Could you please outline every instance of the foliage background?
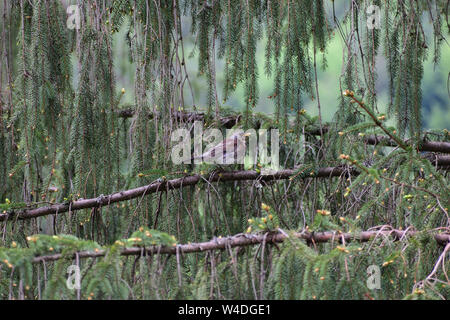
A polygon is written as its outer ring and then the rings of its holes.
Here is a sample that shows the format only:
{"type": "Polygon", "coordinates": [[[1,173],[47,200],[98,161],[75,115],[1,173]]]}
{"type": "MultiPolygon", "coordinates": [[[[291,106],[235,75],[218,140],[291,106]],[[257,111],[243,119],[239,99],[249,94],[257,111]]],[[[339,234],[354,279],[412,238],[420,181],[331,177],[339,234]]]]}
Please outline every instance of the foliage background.
{"type": "Polygon", "coordinates": [[[450,142],[448,90],[449,54],[446,1],[373,1],[394,10],[383,11],[389,23],[373,33],[365,28],[364,8],[372,2],[364,0],[339,1],[203,1],[191,0],[75,1],[82,9],[82,27],[78,32],[66,29],[67,14],[60,2],[44,0],[2,1],[1,39],[0,194],[0,298],[8,299],[448,299],[450,293],[449,268],[450,199],[448,146],[450,142]],[[232,166],[228,172],[217,172],[216,168],[175,165],[170,161],[171,133],[178,128],[192,128],[191,120],[178,116],[181,111],[193,111],[193,105],[208,113],[203,118],[208,125],[224,129],[217,117],[238,116],[245,128],[275,128],[281,130],[280,169],[274,176],[261,174],[262,165],[232,166]],[[358,56],[349,57],[330,15],[332,2],[337,6],[337,16],[347,36],[361,26],[361,51],[368,60],[361,64],[358,56]],[[66,287],[67,267],[74,264],[82,269],[82,287],[76,291],[66,287]],[[367,288],[367,266],[376,265],[382,269],[382,291],[367,288]],[[190,101],[190,92],[180,90],[180,83],[189,75],[196,101],[190,101]],[[218,43],[228,62],[213,61],[216,56],[211,47],[218,43]],[[237,91],[222,103],[224,85],[230,92],[238,81],[237,91]],[[318,110],[315,83],[321,99],[322,119],[316,117],[318,110]],[[375,83],[364,75],[375,70],[378,76],[375,83]],[[220,16],[236,19],[231,24],[219,23],[220,16]],[[181,38],[185,46],[184,60],[179,59],[181,38]],[[270,61],[274,78],[265,78],[270,61]],[[132,115],[124,118],[120,112],[131,107],[132,115]],[[394,30],[387,41],[381,36],[394,30]],[[386,64],[394,71],[386,76],[386,64]],[[352,66],[341,73],[342,64],[352,66]],[[328,68],[320,69],[326,58],[328,68]],[[389,99],[396,103],[386,109],[389,99]],[[434,18],[427,21],[429,10],[434,18]]]}
{"type": "MultiPolygon", "coordinates": [[[[450,68],[450,46],[442,46],[442,58],[437,64],[433,64],[433,58],[430,54],[424,64],[424,77],[422,82],[423,98],[423,128],[428,129],[441,129],[450,128],[449,76],[450,68]]],[[[319,91],[323,106],[323,119],[330,122],[336,110],[339,82],[342,65],[342,53],[344,44],[340,36],[334,36],[327,46],[327,69],[318,69],[319,91]]],[[[114,35],[115,72],[117,76],[118,90],[123,87],[128,89],[123,102],[132,103],[132,92],[134,80],[134,65],[129,62],[125,41],[126,27],[123,26],[118,33],[114,35]]],[[[258,81],[262,96],[257,105],[256,110],[262,112],[273,113],[273,102],[267,98],[273,91],[274,78],[269,78],[263,73],[264,59],[264,48],[266,44],[266,35],[259,43],[256,56],[260,77],[258,81]]],[[[205,78],[198,75],[198,53],[191,55],[186,55],[188,69],[194,90],[197,105],[206,105],[205,78]]],[[[385,112],[384,108],[388,103],[388,75],[386,71],[386,60],[380,51],[377,57],[378,78],[376,86],[379,100],[380,112],[385,112]]],[[[186,41],[186,52],[191,53],[194,48],[195,38],[190,32],[191,19],[183,16],[183,37],[186,41]]],[[[244,95],[244,89],[240,86],[225,104],[237,111],[242,111],[242,102],[244,95]]],[[[223,71],[223,60],[217,59],[217,82],[219,88],[223,87],[224,76],[223,71]]],[[[345,11],[349,9],[349,2],[341,0],[335,11],[338,17],[342,17],[345,11]]],[[[306,100],[304,108],[312,115],[317,115],[317,108],[314,100],[306,100]]],[[[330,1],[323,2],[329,15],[331,11],[330,1]]],[[[425,25],[427,32],[431,31],[430,25],[425,25]]],[[[427,21],[426,13],[423,20],[427,21]]],[[[392,119],[389,125],[393,124],[392,119]]]]}

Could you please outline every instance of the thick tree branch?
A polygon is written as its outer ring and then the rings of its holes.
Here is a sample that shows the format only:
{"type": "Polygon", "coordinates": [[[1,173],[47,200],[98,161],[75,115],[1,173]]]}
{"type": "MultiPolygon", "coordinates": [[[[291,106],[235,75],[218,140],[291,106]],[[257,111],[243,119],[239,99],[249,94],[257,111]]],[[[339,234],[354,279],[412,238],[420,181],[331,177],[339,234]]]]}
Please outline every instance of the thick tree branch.
{"type": "MultiPolygon", "coordinates": [[[[418,151],[433,152],[450,153],[450,142],[423,141],[419,147],[418,151]]],[[[178,111],[173,114],[179,121],[186,122],[201,121],[205,120],[206,114],[199,112],[178,111]]],[[[380,136],[370,135],[365,140],[366,144],[375,145],[382,143],[388,146],[394,147],[398,145],[397,142],[391,139],[387,136],[380,136]]],[[[221,117],[219,121],[223,127],[229,129],[236,125],[242,119],[242,115],[231,115],[229,116],[221,117]]],[[[308,129],[306,133],[310,135],[320,136],[322,133],[326,133],[330,130],[327,126],[323,126],[321,134],[320,128],[316,128],[308,129]]],[[[126,118],[130,118],[134,116],[134,109],[125,109],[120,111],[119,112],[119,117],[126,118]]],[[[149,113],[148,115],[149,119],[153,119],[155,114],[149,113]]],[[[407,146],[407,142],[403,143],[407,146]]]]}
{"type": "MultiPolygon", "coordinates": [[[[267,244],[283,242],[288,236],[284,233],[271,233],[266,236],[257,234],[241,234],[222,238],[218,238],[205,242],[179,245],[175,247],[154,247],[142,248],[140,247],[126,248],[121,251],[121,255],[126,256],[132,255],[167,254],[176,254],[178,249],[178,253],[189,253],[202,252],[210,250],[223,250],[229,247],[241,247],[259,244],[265,241],[267,244]]],[[[294,237],[305,240],[310,243],[318,243],[331,241],[335,241],[339,243],[355,241],[367,242],[378,237],[387,237],[391,236],[394,240],[398,240],[408,236],[412,236],[418,233],[414,231],[393,230],[383,231],[364,231],[358,234],[343,233],[331,232],[332,231],[311,233],[307,231],[292,234],[294,237]]],[[[96,251],[84,251],[78,252],[78,258],[90,258],[101,257],[106,254],[106,250],[100,250],[96,251]]],[[[64,258],[62,254],[55,254],[51,255],[41,256],[33,258],[33,263],[38,263],[58,260],[64,258]]],[[[434,237],[438,244],[444,246],[450,242],[450,234],[435,234],[434,237]]],[[[75,258],[74,254],[71,258],[75,258]]]]}
{"type": "MultiPolygon", "coordinates": [[[[178,121],[185,122],[203,121],[206,117],[206,114],[199,112],[180,111],[176,111],[173,115],[178,121]]],[[[232,115],[230,116],[221,117],[219,120],[222,126],[229,129],[231,128],[239,122],[242,116],[240,115],[232,115]]],[[[119,111],[119,117],[124,118],[129,118],[133,117],[135,113],[133,109],[126,109],[119,111]]],[[[149,119],[154,119],[155,114],[149,111],[148,115],[149,119]]]]}
{"type": "MultiPolygon", "coordinates": [[[[27,209],[14,212],[0,214],[0,222],[9,219],[28,219],[53,214],[58,214],[71,211],[103,206],[118,202],[132,199],[157,192],[195,185],[204,179],[211,182],[222,181],[230,181],[257,180],[266,181],[288,179],[297,172],[293,169],[281,170],[269,175],[263,175],[252,170],[246,171],[220,172],[215,172],[205,177],[198,175],[187,176],[166,181],[157,182],[144,186],[128,190],[117,192],[110,195],[87,199],[83,199],[68,203],[57,204],[33,209],[27,209]]],[[[312,172],[308,177],[334,177],[346,174],[354,174],[354,169],[343,167],[327,167],[321,168],[316,172],[312,172]]]]}
{"type": "MultiPolygon", "coordinates": [[[[419,151],[432,152],[450,153],[450,143],[448,142],[423,141],[419,147],[419,151]]],[[[383,143],[387,146],[393,146],[391,147],[397,146],[396,142],[388,137],[384,136],[380,136],[370,135],[365,140],[366,144],[375,145],[383,143]]]]}
{"type": "MultiPolygon", "coordinates": [[[[197,184],[205,179],[210,182],[227,181],[260,180],[260,181],[285,180],[294,177],[300,176],[297,169],[285,169],[269,174],[261,174],[253,170],[243,171],[221,172],[214,172],[206,176],[197,175],[187,176],[170,180],[157,182],[144,186],[90,199],[82,199],[75,201],[48,206],[30,209],[23,209],[0,214],[0,221],[17,219],[22,220],[53,214],[59,214],[67,212],[90,208],[99,207],[136,198],[158,192],[190,186],[197,184]]],[[[327,178],[352,175],[353,176],[360,174],[355,168],[343,166],[337,167],[326,167],[308,172],[303,172],[302,177],[315,178],[327,178]]],[[[445,168],[450,167],[450,156],[437,155],[433,155],[430,161],[435,165],[445,168]]]]}

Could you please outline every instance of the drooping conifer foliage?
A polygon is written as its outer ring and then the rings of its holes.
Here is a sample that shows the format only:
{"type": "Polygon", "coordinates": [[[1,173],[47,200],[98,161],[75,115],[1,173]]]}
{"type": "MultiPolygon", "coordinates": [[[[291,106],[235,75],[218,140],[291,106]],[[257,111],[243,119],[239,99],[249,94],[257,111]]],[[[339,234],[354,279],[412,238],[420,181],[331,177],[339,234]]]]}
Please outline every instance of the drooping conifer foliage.
{"type": "Polygon", "coordinates": [[[448,130],[422,130],[422,84],[425,60],[431,57],[436,65],[443,58],[441,48],[448,45],[448,0],[348,1],[345,12],[337,14],[339,1],[319,0],[99,0],[76,1],[20,0],[1,1],[0,46],[0,299],[448,299],[450,295],[449,265],[450,241],[449,195],[450,137],[448,130]],[[173,131],[185,127],[193,134],[193,121],[201,119],[207,128],[279,129],[280,163],[271,174],[264,174],[264,164],[233,165],[223,173],[172,162],[173,131]],[[332,122],[326,123],[322,116],[318,72],[327,66],[328,43],[338,36],[343,42],[342,72],[336,89],[336,111],[332,122]],[[124,89],[117,88],[113,48],[114,35],[124,29],[129,59],[135,68],[133,104],[123,104],[124,89]],[[376,82],[380,71],[388,74],[388,106],[378,102],[376,82]],[[190,79],[196,75],[205,79],[206,105],[200,105],[190,79]],[[224,104],[240,86],[245,90],[241,110],[230,111],[224,104]],[[67,286],[69,265],[81,268],[81,288],[67,286]],[[274,112],[264,115],[255,111],[259,99],[272,99],[274,112]],[[267,76],[274,80],[272,92],[261,92],[257,80],[267,76]],[[187,56],[198,57],[198,75],[188,73],[187,56]],[[304,101],[313,99],[319,116],[310,116],[304,109],[304,101]],[[258,66],[257,50],[264,50],[265,60],[258,66]],[[187,49],[187,32],[194,40],[194,49],[187,49]],[[374,279],[378,267],[380,278],[379,287],[374,279]],[[216,80],[223,74],[223,84],[216,80]]]}

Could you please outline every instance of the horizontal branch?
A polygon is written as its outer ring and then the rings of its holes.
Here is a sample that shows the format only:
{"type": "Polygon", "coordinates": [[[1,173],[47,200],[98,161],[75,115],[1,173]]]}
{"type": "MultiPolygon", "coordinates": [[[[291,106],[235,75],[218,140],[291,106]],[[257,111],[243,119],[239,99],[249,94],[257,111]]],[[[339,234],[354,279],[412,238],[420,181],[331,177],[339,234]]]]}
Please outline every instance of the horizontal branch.
{"type": "MultiPolygon", "coordinates": [[[[195,185],[205,179],[211,182],[222,181],[230,181],[257,180],[266,181],[287,179],[294,175],[297,171],[293,169],[283,169],[272,174],[264,175],[252,170],[247,171],[217,172],[212,173],[205,177],[198,175],[187,176],[180,178],[158,182],[132,189],[118,192],[105,196],[101,196],[97,198],[85,199],[81,199],[76,201],[31,209],[25,209],[15,212],[4,213],[0,214],[0,221],[16,219],[28,219],[53,214],[60,214],[68,211],[72,211],[103,206],[118,202],[132,199],[162,191],[181,188],[182,187],[195,185]]],[[[333,177],[340,176],[344,174],[353,174],[357,171],[351,168],[341,167],[326,167],[320,169],[316,172],[312,172],[309,177],[333,177]]]]}
{"type": "MultiPolygon", "coordinates": [[[[432,152],[450,153],[450,142],[423,141],[419,147],[419,151],[432,152]]],[[[396,147],[397,143],[388,137],[384,136],[377,136],[373,135],[369,136],[365,139],[366,144],[375,145],[383,143],[387,146],[396,147]]]]}
{"type": "MultiPolygon", "coordinates": [[[[206,176],[195,175],[157,182],[148,185],[114,193],[109,195],[88,199],[84,199],[31,209],[23,209],[0,214],[0,221],[17,219],[21,220],[26,219],[35,218],[52,214],[60,214],[65,212],[105,206],[111,204],[136,198],[158,192],[195,185],[202,181],[206,180],[210,182],[215,182],[252,180],[267,181],[288,179],[296,174],[299,178],[298,169],[284,169],[270,174],[262,174],[252,170],[244,171],[218,172],[214,172],[206,176]]],[[[352,175],[353,176],[360,174],[355,168],[342,166],[336,167],[326,167],[313,170],[305,175],[301,175],[301,177],[316,178],[327,178],[352,175]]],[[[426,155],[433,164],[446,169],[450,167],[450,156],[442,155],[426,155]]]]}
{"type": "MultiPolygon", "coordinates": [[[[178,121],[187,122],[202,121],[206,118],[206,114],[199,112],[180,111],[176,111],[172,114],[178,121]]],[[[230,116],[221,117],[219,120],[222,126],[229,129],[236,125],[240,120],[242,116],[240,115],[232,115],[230,116]]],[[[119,117],[124,118],[129,118],[133,117],[135,113],[133,109],[125,109],[118,112],[119,113],[119,117]]],[[[149,119],[153,119],[155,115],[153,112],[149,112],[148,115],[149,119]]]]}
{"type": "MultiPolygon", "coordinates": [[[[204,121],[207,116],[205,113],[199,112],[181,111],[177,111],[172,114],[177,120],[181,122],[185,122],[204,121]]],[[[230,129],[232,128],[242,120],[242,115],[239,114],[235,115],[224,116],[219,118],[219,122],[223,128],[230,129]]],[[[133,109],[125,109],[118,112],[120,118],[129,118],[133,117],[135,113],[133,109]]],[[[322,135],[320,128],[311,128],[306,131],[307,134],[312,135],[322,135]]],[[[149,120],[154,118],[154,113],[149,111],[148,116],[149,120]]],[[[329,130],[326,126],[322,128],[322,132],[325,133],[329,130]]],[[[260,127],[260,124],[256,125],[260,127]]]]}
{"type": "MultiPolygon", "coordinates": [[[[430,152],[450,153],[450,142],[423,141],[419,147],[419,151],[430,152]]],[[[179,111],[174,112],[174,117],[178,120],[183,122],[204,121],[206,114],[199,112],[179,111]]],[[[365,140],[366,144],[375,145],[382,143],[388,146],[395,147],[399,145],[387,136],[382,136],[370,135],[365,140]]],[[[220,117],[219,121],[222,127],[229,129],[239,123],[242,118],[242,115],[229,115],[231,116],[220,117]]],[[[320,135],[329,131],[329,126],[324,126],[321,132],[320,128],[308,129],[306,133],[310,135],[320,135]]],[[[132,118],[134,114],[134,109],[125,109],[120,111],[119,112],[119,117],[126,118],[132,118]]],[[[150,111],[147,116],[151,119],[154,119],[154,114],[150,111]]]]}
{"type": "Polygon", "coordinates": [[[437,166],[440,167],[446,167],[450,166],[450,155],[439,155],[431,153],[429,154],[425,154],[423,157],[429,160],[432,164],[437,166]]]}
{"type": "MultiPolygon", "coordinates": [[[[233,236],[218,238],[205,242],[185,244],[174,247],[157,247],[155,246],[146,248],[140,247],[126,248],[121,251],[121,255],[125,256],[134,255],[167,254],[204,252],[210,250],[223,250],[227,248],[241,247],[259,244],[264,242],[268,244],[283,242],[288,236],[284,233],[270,233],[266,235],[252,234],[241,234],[233,236]]],[[[354,241],[367,242],[381,236],[386,237],[392,236],[394,240],[398,240],[408,236],[412,236],[418,232],[412,231],[404,231],[395,230],[377,231],[364,231],[358,234],[342,233],[330,232],[332,231],[311,233],[307,231],[292,234],[294,237],[305,240],[310,243],[319,243],[331,241],[342,243],[342,241],[349,242],[354,241]]],[[[101,257],[106,254],[106,250],[100,250],[96,251],[81,251],[77,253],[79,258],[92,258],[101,257]]],[[[33,263],[39,263],[45,261],[55,261],[63,258],[63,254],[54,254],[52,255],[41,256],[33,258],[33,263]]],[[[438,244],[443,246],[450,242],[450,234],[435,234],[434,237],[438,244]]],[[[76,258],[74,254],[71,258],[76,258]]]]}

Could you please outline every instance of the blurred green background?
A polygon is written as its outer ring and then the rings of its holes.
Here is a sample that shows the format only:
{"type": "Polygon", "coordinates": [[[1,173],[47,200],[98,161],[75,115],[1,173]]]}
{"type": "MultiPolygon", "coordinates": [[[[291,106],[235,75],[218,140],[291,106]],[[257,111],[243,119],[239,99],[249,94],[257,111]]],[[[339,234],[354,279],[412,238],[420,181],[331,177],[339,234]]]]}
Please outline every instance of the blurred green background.
{"type": "MultiPolygon", "coordinates": [[[[424,66],[424,75],[422,84],[423,96],[422,106],[423,120],[423,128],[428,129],[450,129],[449,81],[450,73],[450,45],[444,42],[439,64],[435,66],[432,60],[433,47],[433,34],[428,20],[424,17],[424,27],[429,45],[428,58],[424,66]]],[[[339,86],[339,78],[342,71],[342,61],[344,42],[337,32],[328,44],[326,55],[328,67],[324,70],[320,69],[322,57],[318,54],[318,68],[319,90],[323,121],[331,121],[338,105],[338,98],[341,93],[339,86]]],[[[127,91],[121,103],[133,104],[134,73],[135,67],[129,60],[129,51],[125,39],[128,26],[124,24],[119,32],[114,35],[114,50],[116,65],[117,87],[119,91],[123,86],[127,91]]],[[[190,55],[194,49],[195,39],[190,32],[190,19],[183,17],[183,27],[186,65],[194,92],[195,105],[201,108],[206,106],[207,88],[207,82],[205,77],[197,74],[198,58],[196,54],[190,55]]],[[[256,109],[257,112],[274,113],[274,102],[267,97],[273,93],[274,79],[266,77],[264,70],[264,57],[265,37],[258,43],[257,57],[259,77],[258,83],[260,95],[256,109]]],[[[378,109],[383,113],[388,103],[388,77],[385,60],[382,54],[383,49],[381,44],[376,64],[378,75],[377,83],[378,109]]],[[[231,106],[235,111],[243,110],[245,105],[244,98],[244,89],[241,84],[225,103],[224,106],[231,106]]],[[[219,102],[222,102],[222,92],[224,76],[223,70],[224,62],[216,58],[216,74],[219,102]]],[[[318,115],[317,101],[304,96],[303,106],[311,115],[318,115]]],[[[187,106],[194,104],[192,100],[188,85],[185,84],[185,100],[187,106]]],[[[342,5],[337,12],[337,16],[343,13],[346,8],[342,5]]],[[[394,120],[390,119],[388,123],[393,126],[394,120]]],[[[446,26],[444,24],[442,28],[444,35],[446,26]]]]}

